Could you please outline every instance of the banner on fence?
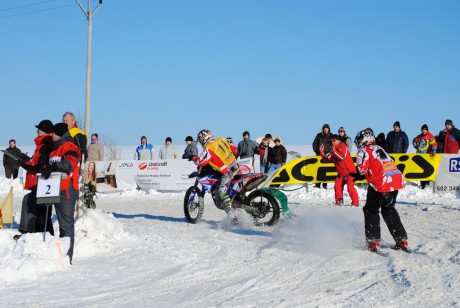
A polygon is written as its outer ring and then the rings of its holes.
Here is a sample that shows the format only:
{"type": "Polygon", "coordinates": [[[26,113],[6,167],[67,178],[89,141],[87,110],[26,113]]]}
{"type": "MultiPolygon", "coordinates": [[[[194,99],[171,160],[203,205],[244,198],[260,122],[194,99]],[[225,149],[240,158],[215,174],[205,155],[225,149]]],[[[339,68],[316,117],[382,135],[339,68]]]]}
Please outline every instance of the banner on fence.
{"type": "MultiPolygon", "coordinates": [[[[194,179],[188,179],[189,174],[197,170],[196,164],[188,160],[172,159],[170,160],[162,160],[142,161],[134,160],[112,161],[96,161],[96,188],[98,192],[106,192],[136,189],[164,191],[184,191],[194,184],[194,179]]],[[[238,160],[241,173],[253,173],[254,169],[252,157],[238,160]]]]}
{"type": "MultiPolygon", "coordinates": [[[[293,160],[279,169],[272,183],[276,185],[285,184],[302,184],[310,182],[314,183],[323,182],[334,182],[337,174],[333,163],[328,163],[322,162],[320,156],[307,156],[293,160]]],[[[393,154],[389,155],[394,159],[398,168],[403,174],[407,181],[434,181],[436,178],[436,172],[441,159],[441,155],[432,156],[428,154],[393,154]]],[[[354,161],[357,155],[352,155],[354,161]]]]}
{"type": "Polygon", "coordinates": [[[434,187],[434,191],[439,193],[446,192],[456,192],[460,191],[460,156],[457,154],[442,154],[442,158],[438,169],[438,173],[436,179],[434,187]]]}

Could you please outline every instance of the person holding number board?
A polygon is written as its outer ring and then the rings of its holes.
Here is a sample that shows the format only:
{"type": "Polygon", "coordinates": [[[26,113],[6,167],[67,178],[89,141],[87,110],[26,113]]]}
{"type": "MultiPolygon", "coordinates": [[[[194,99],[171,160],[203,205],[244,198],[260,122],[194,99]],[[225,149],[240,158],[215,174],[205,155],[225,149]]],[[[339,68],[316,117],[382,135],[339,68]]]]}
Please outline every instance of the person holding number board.
{"type": "Polygon", "coordinates": [[[37,186],[37,173],[41,173],[48,163],[50,154],[53,148],[52,135],[53,123],[49,120],[43,120],[36,126],[37,130],[37,136],[34,140],[36,147],[31,160],[26,154],[21,154],[18,160],[18,162],[23,169],[26,170],[26,176],[24,188],[31,191],[31,192],[25,195],[22,202],[21,218],[18,230],[21,234],[14,235],[13,239],[18,240],[22,234],[27,233],[44,232],[45,220],[48,219],[47,230],[52,235],[54,235],[54,230],[51,221],[51,211],[48,212],[48,216],[46,218],[46,207],[40,206],[36,204],[37,186]]]}
{"type": "Polygon", "coordinates": [[[52,137],[53,143],[53,150],[50,154],[49,163],[44,169],[42,174],[45,179],[49,178],[52,172],[61,172],[60,195],[60,202],[55,204],[55,208],[58,220],[60,237],[70,237],[70,246],[67,254],[72,265],[73,250],[74,248],[74,209],[76,201],[78,197],[79,186],[78,177],[80,168],[79,163],[81,160],[81,153],[79,149],[75,144],[70,134],[66,123],[58,123],[53,126],[53,133],[52,137]]]}

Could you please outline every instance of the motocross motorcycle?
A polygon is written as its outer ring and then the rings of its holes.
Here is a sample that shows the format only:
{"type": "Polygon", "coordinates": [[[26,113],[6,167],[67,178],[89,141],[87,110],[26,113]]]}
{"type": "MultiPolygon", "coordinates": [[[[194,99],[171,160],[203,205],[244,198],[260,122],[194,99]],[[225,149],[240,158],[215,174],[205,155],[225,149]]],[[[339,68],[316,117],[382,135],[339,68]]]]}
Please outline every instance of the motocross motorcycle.
{"type": "MultiPolygon", "coordinates": [[[[232,201],[232,206],[237,210],[243,210],[253,217],[255,225],[261,225],[270,226],[274,225],[278,222],[280,215],[280,207],[275,197],[266,191],[257,189],[257,187],[267,179],[267,175],[263,173],[257,173],[253,174],[239,174],[234,177],[228,189],[228,194],[232,201]]],[[[190,178],[196,177],[195,184],[188,189],[184,198],[184,213],[188,222],[194,224],[198,223],[202,218],[204,211],[204,197],[206,193],[210,193],[216,207],[222,210],[224,209],[218,190],[220,184],[221,174],[204,167],[189,175],[190,178]]]]}

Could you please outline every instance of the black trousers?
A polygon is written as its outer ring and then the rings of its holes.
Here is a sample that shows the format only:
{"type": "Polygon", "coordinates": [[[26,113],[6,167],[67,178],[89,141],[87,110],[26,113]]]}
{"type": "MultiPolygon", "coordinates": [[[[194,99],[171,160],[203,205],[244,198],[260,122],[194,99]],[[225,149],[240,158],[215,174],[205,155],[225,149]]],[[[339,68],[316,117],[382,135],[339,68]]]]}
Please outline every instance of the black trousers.
{"type": "Polygon", "coordinates": [[[379,210],[380,210],[383,218],[393,238],[397,242],[407,239],[407,234],[395,207],[396,199],[398,191],[383,193],[377,191],[369,185],[367,193],[367,197],[365,205],[363,209],[365,222],[365,234],[368,242],[376,241],[381,239],[379,210]]]}
{"type": "Polygon", "coordinates": [[[74,219],[75,205],[78,198],[78,191],[74,189],[71,182],[66,192],[65,190],[61,190],[60,195],[60,203],[55,204],[55,208],[58,220],[59,226],[59,237],[70,237],[70,246],[67,254],[72,262],[74,246],[75,237],[74,233],[74,219]]]}
{"type": "Polygon", "coordinates": [[[6,178],[11,179],[11,178],[16,179],[18,176],[18,169],[20,169],[16,166],[4,165],[5,175],[6,178]]]}
{"type": "Polygon", "coordinates": [[[47,225],[47,231],[52,235],[54,235],[54,231],[51,218],[52,214],[52,208],[50,207],[48,211],[48,216],[46,216],[46,206],[42,205],[37,205],[36,200],[36,191],[32,191],[24,196],[22,203],[21,216],[19,228],[19,232],[23,233],[27,233],[44,232],[45,220],[48,220],[47,225]]]}

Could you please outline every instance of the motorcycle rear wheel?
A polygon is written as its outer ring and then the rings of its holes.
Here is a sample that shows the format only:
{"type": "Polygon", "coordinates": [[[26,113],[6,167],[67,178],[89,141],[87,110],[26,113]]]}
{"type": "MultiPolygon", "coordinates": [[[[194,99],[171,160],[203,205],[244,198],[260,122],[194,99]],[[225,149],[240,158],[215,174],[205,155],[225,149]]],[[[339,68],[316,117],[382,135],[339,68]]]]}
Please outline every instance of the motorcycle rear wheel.
{"type": "Polygon", "coordinates": [[[280,208],[278,203],[276,199],[270,194],[264,191],[256,190],[251,193],[248,197],[248,203],[250,206],[258,209],[258,213],[250,213],[253,217],[255,224],[258,225],[272,226],[276,224],[280,217],[280,208]]]}
{"type": "Polygon", "coordinates": [[[194,224],[198,223],[201,219],[204,211],[204,197],[199,189],[192,185],[187,191],[184,198],[184,214],[186,218],[187,222],[194,224]]]}

